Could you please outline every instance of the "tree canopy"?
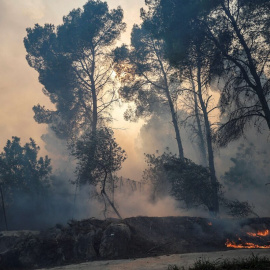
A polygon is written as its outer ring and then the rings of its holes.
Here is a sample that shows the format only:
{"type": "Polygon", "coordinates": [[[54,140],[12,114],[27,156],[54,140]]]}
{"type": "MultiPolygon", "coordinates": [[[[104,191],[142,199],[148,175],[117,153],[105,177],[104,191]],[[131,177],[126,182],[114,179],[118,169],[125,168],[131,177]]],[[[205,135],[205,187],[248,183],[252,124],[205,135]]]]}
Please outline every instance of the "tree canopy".
{"type": "Polygon", "coordinates": [[[221,127],[216,140],[223,147],[229,142],[242,136],[248,123],[255,123],[258,127],[263,122],[270,128],[270,112],[268,103],[269,95],[269,56],[270,48],[268,28],[270,17],[269,13],[270,1],[265,0],[257,1],[249,1],[236,0],[224,1],[196,0],[192,1],[160,0],[147,1],[149,8],[149,12],[142,12],[142,15],[148,18],[148,27],[156,36],[165,40],[167,51],[167,56],[173,64],[179,64],[192,46],[203,42],[213,48],[215,63],[211,73],[221,76],[224,83],[220,85],[221,97],[220,101],[222,114],[228,119],[221,127]]]}
{"type": "Polygon", "coordinates": [[[131,35],[131,46],[130,50],[124,45],[114,51],[115,57],[115,67],[122,84],[120,90],[120,94],[123,99],[134,102],[136,106],[135,110],[130,109],[126,111],[125,118],[132,120],[141,117],[147,117],[154,113],[158,114],[166,111],[170,112],[175,132],[179,156],[184,159],[184,153],[180,133],[180,129],[177,114],[177,103],[180,85],[180,80],[178,79],[177,72],[168,62],[165,57],[164,42],[155,38],[154,35],[145,28],[144,23],[140,26],[134,24],[131,35]]]}
{"type": "Polygon", "coordinates": [[[63,24],[56,27],[50,23],[43,26],[36,24],[34,28],[27,28],[27,35],[24,40],[24,44],[27,52],[27,60],[29,65],[39,72],[39,82],[44,86],[43,90],[44,94],[48,96],[53,104],[55,104],[56,110],[48,110],[44,106],[38,105],[33,108],[35,115],[35,120],[39,123],[45,123],[50,124],[58,136],[68,138],[75,134],[84,130],[90,130],[95,131],[98,124],[108,120],[109,115],[107,110],[111,103],[115,101],[115,94],[114,83],[112,79],[112,68],[110,54],[110,46],[119,38],[120,34],[125,28],[125,23],[122,22],[123,16],[123,12],[121,8],[109,10],[106,2],[90,0],[83,6],[83,9],[74,9],[68,15],[63,17],[63,24]]]}
{"type": "Polygon", "coordinates": [[[51,160],[47,156],[38,158],[38,153],[40,149],[36,144],[34,140],[30,138],[30,142],[26,143],[23,147],[20,143],[20,138],[16,137],[12,137],[12,140],[8,140],[3,150],[0,154],[0,182],[4,191],[7,202],[11,203],[14,198],[15,194],[27,194],[30,196],[41,194],[49,187],[49,177],[51,173],[52,169],[51,164],[50,165],[51,160]]]}
{"type": "Polygon", "coordinates": [[[88,183],[94,185],[100,184],[101,189],[105,187],[107,177],[111,174],[121,169],[122,162],[124,162],[126,158],[126,154],[124,150],[118,145],[113,136],[113,131],[108,128],[98,129],[95,134],[90,133],[82,136],[73,146],[72,153],[77,158],[78,162],[77,171],[78,179],[79,183],[88,183]]]}

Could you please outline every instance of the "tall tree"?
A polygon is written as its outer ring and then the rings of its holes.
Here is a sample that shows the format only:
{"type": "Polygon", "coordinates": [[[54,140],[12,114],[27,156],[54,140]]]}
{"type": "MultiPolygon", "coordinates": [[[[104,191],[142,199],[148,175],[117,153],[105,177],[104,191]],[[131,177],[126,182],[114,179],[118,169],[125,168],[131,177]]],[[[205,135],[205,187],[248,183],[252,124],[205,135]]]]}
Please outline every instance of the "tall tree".
{"type": "Polygon", "coordinates": [[[176,103],[178,98],[178,93],[180,82],[176,75],[176,71],[168,62],[165,58],[164,42],[155,38],[150,32],[146,30],[143,24],[140,26],[134,25],[131,36],[131,47],[130,51],[125,45],[115,51],[115,57],[116,63],[115,68],[121,80],[124,85],[121,89],[121,96],[128,101],[134,101],[136,105],[135,116],[136,117],[146,116],[152,113],[160,113],[165,107],[168,108],[171,116],[176,138],[178,149],[179,158],[184,158],[184,154],[179,125],[178,120],[176,103]]]}
{"type": "Polygon", "coordinates": [[[266,123],[270,130],[270,120],[269,97],[270,93],[269,84],[269,56],[270,48],[268,28],[270,20],[270,0],[264,0],[255,1],[249,0],[221,0],[217,1],[209,0],[180,1],[172,0],[164,0],[156,1],[149,1],[150,11],[155,16],[156,33],[164,37],[170,52],[170,57],[173,61],[177,62],[180,56],[184,55],[190,42],[194,42],[198,36],[201,36],[204,40],[214,44],[217,51],[216,58],[218,62],[222,63],[216,71],[220,75],[223,70],[223,77],[226,81],[225,87],[221,89],[221,97],[222,113],[227,114],[228,120],[220,129],[220,135],[218,139],[220,145],[225,145],[230,141],[239,138],[244,132],[246,125],[251,122],[258,124],[262,122],[266,123]]]}
{"type": "Polygon", "coordinates": [[[88,130],[95,132],[99,124],[107,120],[108,114],[107,110],[115,100],[115,91],[112,78],[112,63],[110,55],[111,46],[119,37],[121,32],[125,29],[125,23],[122,22],[123,16],[123,12],[121,8],[109,10],[107,3],[99,0],[89,0],[83,7],[83,9],[74,9],[68,15],[63,17],[63,24],[56,27],[50,24],[45,24],[43,27],[37,24],[32,28],[27,28],[27,35],[24,40],[25,47],[27,52],[27,60],[29,65],[39,72],[39,82],[44,85],[43,91],[45,95],[49,96],[50,100],[56,106],[56,110],[48,110],[40,105],[34,106],[35,120],[39,123],[45,123],[50,124],[58,136],[68,138],[79,134],[83,131],[88,130]]]}
{"type": "MultiPolygon", "coordinates": [[[[213,43],[206,43],[204,34],[198,31],[200,24],[190,24],[189,17],[193,17],[199,13],[202,6],[196,5],[192,2],[180,1],[181,5],[170,0],[167,7],[162,0],[157,4],[160,1],[149,1],[149,12],[142,11],[142,16],[145,18],[146,26],[156,37],[164,40],[166,45],[166,54],[171,64],[185,71],[192,85],[192,90],[194,97],[195,113],[197,109],[197,123],[199,129],[201,124],[198,121],[198,111],[200,111],[203,117],[203,121],[205,129],[205,133],[208,158],[208,165],[210,170],[212,207],[211,210],[216,215],[219,211],[219,201],[218,196],[219,190],[219,186],[215,171],[211,124],[209,120],[209,113],[212,111],[208,109],[210,96],[204,99],[203,94],[207,89],[211,80],[211,76],[216,75],[217,71],[213,72],[213,67],[219,67],[216,62],[216,52],[213,48],[213,43]],[[180,32],[176,26],[180,23],[182,23],[180,32]],[[168,13],[169,9],[173,13],[171,18],[168,13]],[[196,103],[198,97],[199,103],[199,107],[196,103]]],[[[201,144],[204,144],[204,139],[201,133],[201,144]]],[[[202,5],[206,1],[201,1],[202,5]]]]}
{"type": "Polygon", "coordinates": [[[218,190],[219,186],[216,174],[214,158],[213,141],[213,133],[212,124],[209,115],[217,108],[214,106],[210,106],[211,100],[211,95],[207,92],[209,92],[209,78],[211,71],[213,56],[211,52],[207,46],[203,43],[196,42],[198,43],[195,45],[190,44],[189,50],[187,51],[185,56],[178,60],[178,64],[180,68],[186,70],[187,77],[190,82],[191,94],[188,94],[195,96],[192,101],[194,102],[195,112],[195,117],[197,122],[200,121],[197,125],[200,129],[201,123],[203,123],[203,129],[205,132],[205,136],[201,133],[201,144],[206,145],[207,153],[207,164],[209,168],[210,172],[210,177],[212,185],[213,212],[218,213],[219,209],[218,195],[219,191],[218,190]],[[197,114],[198,114],[202,117],[202,121],[201,121],[197,114]]]}

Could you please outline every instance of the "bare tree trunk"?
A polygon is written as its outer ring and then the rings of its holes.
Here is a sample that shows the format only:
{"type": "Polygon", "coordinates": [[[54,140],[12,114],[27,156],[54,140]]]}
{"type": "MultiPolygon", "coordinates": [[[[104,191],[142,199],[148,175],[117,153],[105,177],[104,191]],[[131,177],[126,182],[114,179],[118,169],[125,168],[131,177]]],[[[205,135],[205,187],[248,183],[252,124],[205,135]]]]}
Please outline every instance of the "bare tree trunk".
{"type": "Polygon", "coordinates": [[[102,190],[102,194],[104,195],[111,206],[119,218],[119,219],[123,219],[122,218],[120,214],[117,209],[116,209],[114,205],[109,198],[106,192],[104,191],[106,190],[102,190]]]}
{"type": "Polygon", "coordinates": [[[172,118],[172,120],[176,136],[176,139],[178,147],[179,157],[180,159],[184,159],[184,153],[181,139],[180,134],[177,118],[173,103],[170,95],[168,87],[166,85],[166,94],[168,101],[172,118]]]}
{"type": "Polygon", "coordinates": [[[197,126],[199,141],[199,147],[201,155],[202,160],[202,164],[203,166],[207,166],[207,157],[206,152],[205,141],[202,130],[201,123],[198,106],[197,95],[193,77],[192,72],[190,69],[190,74],[192,86],[193,91],[194,95],[194,107],[195,115],[197,126]]]}
{"type": "Polygon", "coordinates": [[[172,119],[173,124],[176,136],[176,141],[177,141],[179,157],[180,159],[184,159],[184,154],[180,132],[177,119],[177,116],[173,103],[169,89],[169,83],[168,85],[167,75],[165,71],[163,63],[159,55],[154,45],[154,47],[155,51],[157,59],[158,59],[163,76],[164,82],[164,86],[163,90],[164,90],[168,101],[172,119]]]}
{"type": "Polygon", "coordinates": [[[218,188],[218,182],[216,177],[214,161],[214,157],[212,144],[212,140],[211,129],[208,117],[207,109],[203,100],[202,94],[201,75],[201,66],[200,59],[198,59],[197,68],[197,73],[198,91],[198,95],[200,103],[203,113],[205,125],[206,134],[206,138],[208,153],[208,162],[209,166],[212,189],[213,202],[212,209],[208,209],[213,212],[214,215],[217,215],[219,212],[218,188]]]}
{"type": "Polygon", "coordinates": [[[167,75],[164,69],[162,61],[159,58],[159,60],[165,83],[165,88],[164,88],[166,96],[168,101],[172,119],[173,124],[175,132],[178,149],[179,157],[180,159],[184,159],[184,154],[180,132],[177,119],[177,116],[173,103],[170,93],[169,88],[167,77],[167,75]]]}
{"type": "Polygon", "coordinates": [[[5,206],[3,192],[2,187],[0,184],[0,189],[2,204],[3,212],[5,223],[6,230],[8,230],[8,228],[6,214],[5,206]]]}
{"type": "Polygon", "coordinates": [[[95,134],[97,129],[98,115],[97,100],[97,96],[96,92],[95,83],[93,77],[91,77],[92,87],[92,100],[93,104],[92,121],[92,133],[95,134]]]}
{"type": "Polygon", "coordinates": [[[94,134],[96,133],[98,117],[97,97],[96,87],[96,83],[94,78],[95,74],[95,70],[96,60],[95,62],[96,57],[95,53],[95,49],[93,48],[91,52],[92,54],[92,56],[91,71],[89,75],[89,77],[91,84],[92,100],[93,104],[92,121],[92,133],[94,134]]]}
{"type": "MultiPolygon", "coordinates": [[[[115,212],[116,214],[119,218],[119,219],[123,219],[122,218],[120,214],[114,205],[114,204],[109,198],[105,190],[107,177],[107,173],[106,172],[105,177],[103,183],[102,189],[101,192],[102,196],[104,196],[104,199],[105,197],[115,212]]],[[[105,200],[104,203],[106,204],[105,200]]]]}

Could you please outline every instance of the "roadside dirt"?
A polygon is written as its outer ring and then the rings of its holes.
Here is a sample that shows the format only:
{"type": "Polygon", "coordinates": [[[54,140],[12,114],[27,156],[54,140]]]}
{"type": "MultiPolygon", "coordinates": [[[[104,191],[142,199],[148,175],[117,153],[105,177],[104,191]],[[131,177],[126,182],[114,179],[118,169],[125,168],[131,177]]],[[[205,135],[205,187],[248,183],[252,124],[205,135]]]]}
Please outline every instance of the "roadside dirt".
{"type": "MultiPolygon", "coordinates": [[[[219,252],[192,253],[184,254],[176,254],[165,256],[159,256],[146,258],[123,260],[114,260],[98,261],[66,266],[59,267],[53,268],[48,268],[51,270],[117,270],[167,270],[169,265],[176,265],[180,267],[182,266],[186,268],[193,265],[196,260],[205,259],[212,261],[227,259],[233,259],[246,258],[253,255],[257,255],[262,257],[266,257],[270,259],[270,250],[263,250],[253,249],[245,250],[231,250],[219,252]]],[[[38,270],[49,270],[44,268],[38,270]]]]}

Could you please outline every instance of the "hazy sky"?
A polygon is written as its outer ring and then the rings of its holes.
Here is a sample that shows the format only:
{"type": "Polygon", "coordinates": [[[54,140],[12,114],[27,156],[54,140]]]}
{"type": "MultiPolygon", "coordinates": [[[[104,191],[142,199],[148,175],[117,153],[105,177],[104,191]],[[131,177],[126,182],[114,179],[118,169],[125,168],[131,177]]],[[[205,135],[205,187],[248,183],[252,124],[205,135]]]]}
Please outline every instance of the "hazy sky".
{"type": "MultiPolygon", "coordinates": [[[[52,107],[49,101],[42,92],[42,86],[38,81],[38,73],[33,69],[29,67],[25,58],[26,52],[23,43],[27,27],[32,27],[37,23],[42,25],[45,23],[51,23],[57,25],[62,23],[62,17],[67,14],[74,8],[82,7],[86,2],[86,0],[0,0],[0,103],[0,149],[1,151],[7,140],[14,136],[21,137],[23,144],[31,137],[41,146],[41,154],[47,153],[44,149],[44,144],[40,138],[42,134],[46,132],[46,125],[39,125],[34,121],[32,107],[39,103],[49,108],[52,107]]],[[[144,0],[108,0],[109,8],[115,8],[120,5],[124,11],[124,20],[127,24],[127,30],[122,36],[121,42],[129,42],[130,29],[134,23],[140,23],[139,17],[140,9],[144,4],[144,0]]],[[[133,139],[136,137],[137,127],[119,120],[116,124],[121,128],[128,128],[122,132],[118,131],[116,135],[119,137],[119,141],[128,152],[130,157],[135,154],[133,139]]]]}

